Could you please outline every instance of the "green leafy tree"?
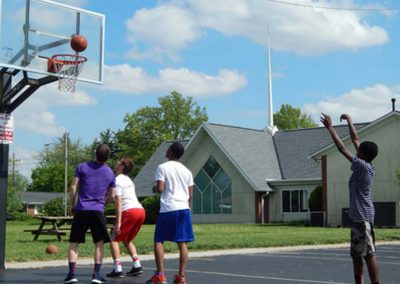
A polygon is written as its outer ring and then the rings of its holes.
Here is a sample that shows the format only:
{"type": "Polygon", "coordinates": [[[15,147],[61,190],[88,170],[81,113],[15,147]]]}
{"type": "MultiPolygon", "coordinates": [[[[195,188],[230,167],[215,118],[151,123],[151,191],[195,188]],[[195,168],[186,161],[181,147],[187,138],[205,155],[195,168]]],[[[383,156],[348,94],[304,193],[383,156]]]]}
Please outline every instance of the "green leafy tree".
{"type": "Polygon", "coordinates": [[[127,114],[124,119],[125,128],[114,134],[118,142],[119,156],[126,154],[130,156],[134,159],[136,166],[133,176],[139,171],[155,150],[163,141],[187,139],[192,136],[201,123],[209,120],[205,108],[201,108],[191,97],[184,97],[179,93],[175,91],[164,97],[158,98],[159,106],[153,107],[148,106],[139,109],[132,114],[127,114]]]}
{"type": "Polygon", "coordinates": [[[288,104],[285,104],[281,106],[280,110],[273,115],[274,123],[280,131],[281,130],[297,129],[304,128],[310,128],[318,126],[313,120],[310,115],[302,114],[300,108],[295,108],[288,104]]]}
{"type": "MultiPolygon", "coordinates": [[[[38,154],[37,158],[39,161],[39,166],[35,167],[32,171],[31,177],[32,181],[28,187],[28,191],[41,192],[64,192],[64,183],[65,169],[64,164],[65,154],[65,141],[63,136],[55,143],[48,144],[43,151],[38,154]]],[[[69,185],[75,169],[78,164],[84,161],[91,159],[91,154],[88,147],[83,146],[79,140],[73,141],[67,137],[68,141],[67,146],[67,167],[68,175],[67,180],[69,185]]]]}
{"type": "Polygon", "coordinates": [[[400,169],[396,169],[395,171],[396,179],[397,182],[400,186],[400,169]]]}
{"type": "Polygon", "coordinates": [[[41,209],[43,214],[50,216],[64,216],[64,203],[63,198],[59,197],[54,199],[53,199],[45,203],[41,209]]]}
{"type": "MultiPolygon", "coordinates": [[[[51,163],[53,164],[48,164],[34,168],[31,175],[32,182],[28,187],[28,191],[41,192],[64,192],[64,180],[65,172],[64,164],[58,163],[51,163]]],[[[75,168],[68,164],[68,177],[67,181],[69,183],[73,175],[74,169],[75,168]]]]}
{"type": "Polygon", "coordinates": [[[24,215],[23,210],[23,205],[22,200],[21,193],[26,190],[28,183],[28,179],[17,171],[9,173],[8,181],[7,198],[7,219],[10,220],[20,219],[21,215],[24,215]]]}
{"type": "Polygon", "coordinates": [[[122,151],[117,139],[116,134],[115,132],[109,129],[106,130],[100,133],[99,138],[96,138],[88,148],[89,153],[93,153],[93,159],[95,156],[95,152],[99,144],[104,143],[108,145],[111,151],[111,156],[107,163],[109,165],[113,168],[116,162],[120,157],[120,152],[122,151]]]}
{"type": "Polygon", "coordinates": [[[155,224],[159,213],[160,207],[160,199],[159,195],[153,195],[148,197],[143,200],[142,205],[144,208],[146,213],[145,224],[155,224]]]}

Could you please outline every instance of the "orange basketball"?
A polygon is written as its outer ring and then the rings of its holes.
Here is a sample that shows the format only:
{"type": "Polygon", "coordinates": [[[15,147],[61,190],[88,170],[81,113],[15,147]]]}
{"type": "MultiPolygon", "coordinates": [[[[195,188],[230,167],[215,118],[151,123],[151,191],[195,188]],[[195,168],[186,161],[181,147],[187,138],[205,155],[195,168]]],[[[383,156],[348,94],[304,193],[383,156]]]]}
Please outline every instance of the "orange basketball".
{"type": "Polygon", "coordinates": [[[85,50],[86,49],[88,44],[86,39],[84,36],[80,35],[76,35],[72,36],[70,44],[72,49],[77,52],[81,52],[85,50]]]}
{"type": "Polygon", "coordinates": [[[46,253],[49,254],[54,254],[58,253],[59,250],[57,246],[53,244],[51,244],[47,246],[46,249],[46,253]]]}

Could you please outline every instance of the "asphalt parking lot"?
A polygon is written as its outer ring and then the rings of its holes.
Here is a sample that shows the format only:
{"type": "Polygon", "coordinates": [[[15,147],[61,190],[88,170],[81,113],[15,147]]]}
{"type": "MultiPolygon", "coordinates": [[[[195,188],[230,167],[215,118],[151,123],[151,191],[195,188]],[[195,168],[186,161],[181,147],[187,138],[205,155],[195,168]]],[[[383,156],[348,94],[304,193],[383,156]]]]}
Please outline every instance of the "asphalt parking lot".
{"type": "MultiPolygon", "coordinates": [[[[337,245],[333,246],[257,249],[211,252],[191,253],[190,260],[187,271],[187,283],[218,283],[222,284],[243,283],[260,283],[283,284],[308,283],[353,283],[352,263],[349,254],[349,249],[347,245],[337,245]]],[[[4,272],[0,274],[0,283],[62,283],[67,271],[67,265],[66,260],[63,266],[62,262],[42,265],[38,264],[22,264],[9,268],[4,272]]],[[[400,261],[400,243],[387,244],[378,244],[378,262],[382,284],[400,283],[399,277],[400,261]]],[[[155,264],[152,256],[142,257],[142,265],[145,271],[141,276],[112,279],[108,278],[106,283],[114,284],[131,283],[129,284],[143,283],[150,278],[155,268],[155,264]]],[[[89,260],[78,261],[77,276],[80,283],[90,283],[91,279],[92,267],[89,260]]],[[[177,255],[168,255],[165,264],[168,283],[172,283],[172,278],[178,266],[177,255]]],[[[101,271],[104,275],[112,269],[112,264],[110,260],[106,260],[101,271]]],[[[369,283],[368,275],[365,268],[365,283],[369,283]]],[[[129,262],[123,262],[125,270],[129,269],[129,262]]]]}

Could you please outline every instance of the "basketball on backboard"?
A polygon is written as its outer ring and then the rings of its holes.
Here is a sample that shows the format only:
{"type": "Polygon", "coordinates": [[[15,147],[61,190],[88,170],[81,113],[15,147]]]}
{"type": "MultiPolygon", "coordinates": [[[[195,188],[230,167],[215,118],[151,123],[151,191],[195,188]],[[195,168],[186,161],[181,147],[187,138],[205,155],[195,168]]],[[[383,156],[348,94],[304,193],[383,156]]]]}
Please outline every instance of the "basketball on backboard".
{"type": "Polygon", "coordinates": [[[70,44],[72,49],[77,52],[81,52],[85,50],[87,47],[87,41],[85,37],[81,35],[73,35],[71,39],[71,40],[70,44]]]}

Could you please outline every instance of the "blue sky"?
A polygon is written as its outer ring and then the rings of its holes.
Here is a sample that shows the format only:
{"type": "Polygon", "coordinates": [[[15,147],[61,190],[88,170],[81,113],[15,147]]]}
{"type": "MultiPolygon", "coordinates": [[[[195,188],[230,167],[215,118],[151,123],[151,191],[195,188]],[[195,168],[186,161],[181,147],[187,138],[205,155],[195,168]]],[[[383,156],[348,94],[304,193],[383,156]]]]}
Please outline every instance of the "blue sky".
{"type": "Polygon", "coordinates": [[[288,104],[301,109],[319,123],[319,113],[324,112],[331,114],[336,124],[341,113],[351,113],[355,122],[367,122],[382,116],[391,110],[391,97],[399,99],[400,89],[400,70],[399,65],[400,43],[400,5],[398,1],[340,0],[321,1],[311,0],[179,0],[173,1],[129,0],[60,0],[60,2],[106,15],[104,85],[93,85],[79,82],[75,95],[58,93],[55,83],[41,88],[14,112],[14,142],[10,148],[10,157],[14,154],[19,161],[15,169],[28,176],[32,167],[36,165],[35,154],[44,148],[44,144],[55,142],[67,131],[74,140],[80,139],[84,144],[90,144],[104,129],[116,130],[123,128],[123,117],[145,106],[158,106],[157,99],[175,90],[186,96],[192,96],[199,105],[206,108],[210,122],[259,129],[265,128],[268,122],[267,73],[267,25],[270,30],[273,82],[273,110],[277,112],[282,104],[288,104]]]}

